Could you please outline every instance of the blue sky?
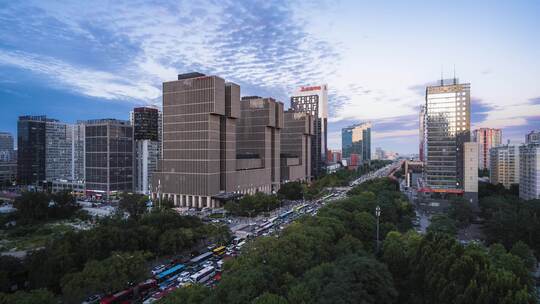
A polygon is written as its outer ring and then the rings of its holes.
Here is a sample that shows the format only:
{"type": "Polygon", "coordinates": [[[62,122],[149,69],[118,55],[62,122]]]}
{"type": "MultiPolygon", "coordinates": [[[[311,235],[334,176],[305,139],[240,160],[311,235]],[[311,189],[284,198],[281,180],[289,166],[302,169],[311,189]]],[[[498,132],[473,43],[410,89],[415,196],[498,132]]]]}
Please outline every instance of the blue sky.
{"type": "Polygon", "coordinates": [[[349,124],[369,120],[373,122],[373,146],[404,153],[417,152],[418,106],[422,103],[425,85],[439,79],[442,70],[446,78],[452,77],[454,68],[461,81],[470,82],[473,99],[473,127],[503,127],[503,139],[521,142],[525,133],[540,127],[540,1],[220,1],[0,1],[0,131],[16,132],[17,115],[43,114],[66,121],[109,117],[126,119],[132,106],[160,103],[161,97],[161,82],[176,79],[176,74],[195,70],[224,77],[241,85],[243,95],[272,96],[288,104],[289,94],[300,85],[327,83],[330,90],[329,113],[329,146],[340,149],[340,128],[349,124]]]}

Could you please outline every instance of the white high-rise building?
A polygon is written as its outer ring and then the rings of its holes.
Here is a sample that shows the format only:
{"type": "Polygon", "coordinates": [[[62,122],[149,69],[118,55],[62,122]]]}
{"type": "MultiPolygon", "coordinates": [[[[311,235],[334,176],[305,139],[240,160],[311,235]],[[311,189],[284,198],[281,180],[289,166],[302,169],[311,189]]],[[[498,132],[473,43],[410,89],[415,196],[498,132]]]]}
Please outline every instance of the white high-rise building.
{"type": "Polygon", "coordinates": [[[291,97],[291,110],[297,112],[310,113],[314,118],[314,134],[311,143],[311,172],[314,177],[320,176],[323,173],[326,160],[327,146],[327,130],[328,108],[328,89],[326,84],[313,86],[304,86],[295,91],[291,97]]]}
{"type": "Polygon", "coordinates": [[[520,198],[525,200],[540,199],[540,143],[537,143],[531,140],[527,136],[527,144],[520,146],[519,150],[520,164],[520,178],[519,194],[520,198]]]}
{"type": "Polygon", "coordinates": [[[519,184],[520,166],[519,147],[514,145],[505,145],[503,146],[494,147],[490,149],[490,182],[496,185],[500,183],[506,188],[509,189],[512,184],[519,184]]]}

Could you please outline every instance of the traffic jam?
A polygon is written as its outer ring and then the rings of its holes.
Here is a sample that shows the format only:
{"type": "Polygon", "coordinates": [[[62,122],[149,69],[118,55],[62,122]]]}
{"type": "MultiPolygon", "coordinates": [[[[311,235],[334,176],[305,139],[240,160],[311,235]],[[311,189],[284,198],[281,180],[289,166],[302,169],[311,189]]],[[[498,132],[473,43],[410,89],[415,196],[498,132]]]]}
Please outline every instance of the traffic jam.
{"type": "Polygon", "coordinates": [[[220,282],[224,262],[240,254],[246,243],[257,237],[264,236],[278,236],[279,232],[299,217],[306,214],[314,215],[323,204],[338,193],[328,195],[310,204],[303,203],[295,206],[291,209],[252,227],[251,231],[245,238],[239,237],[234,238],[229,244],[209,246],[207,251],[188,260],[174,260],[167,264],[158,265],[151,270],[152,277],[145,281],[101,298],[97,296],[88,299],[84,303],[116,304],[121,303],[142,303],[147,304],[155,302],[177,289],[189,286],[193,284],[201,284],[211,288],[220,282]]]}

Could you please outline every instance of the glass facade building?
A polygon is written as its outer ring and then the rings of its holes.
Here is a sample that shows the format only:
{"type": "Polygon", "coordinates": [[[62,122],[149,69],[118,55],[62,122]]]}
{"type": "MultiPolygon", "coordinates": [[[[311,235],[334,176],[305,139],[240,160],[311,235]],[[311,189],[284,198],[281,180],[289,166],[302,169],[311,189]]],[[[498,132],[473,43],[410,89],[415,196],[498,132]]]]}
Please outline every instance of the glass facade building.
{"type": "Polygon", "coordinates": [[[25,185],[40,184],[46,179],[46,123],[47,119],[46,116],[21,116],[18,121],[17,128],[17,144],[18,148],[17,153],[17,180],[19,184],[25,185]]]}
{"type": "Polygon", "coordinates": [[[371,160],[371,128],[372,126],[370,122],[366,122],[347,127],[342,129],[342,158],[349,158],[351,154],[356,154],[360,156],[363,162],[371,160]]]}
{"type": "Polygon", "coordinates": [[[107,198],[111,195],[117,193],[133,191],[133,128],[128,121],[117,120],[113,119],[104,119],[100,120],[85,121],[85,162],[86,192],[90,195],[107,198]]]}
{"type": "Polygon", "coordinates": [[[425,133],[426,157],[424,173],[424,178],[428,187],[435,189],[463,189],[464,173],[464,161],[463,144],[470,141],[470,83],[461,84],[455,79],[450,80],[441,80],[440,85],[426,87],[425,112],[425,133]]]}

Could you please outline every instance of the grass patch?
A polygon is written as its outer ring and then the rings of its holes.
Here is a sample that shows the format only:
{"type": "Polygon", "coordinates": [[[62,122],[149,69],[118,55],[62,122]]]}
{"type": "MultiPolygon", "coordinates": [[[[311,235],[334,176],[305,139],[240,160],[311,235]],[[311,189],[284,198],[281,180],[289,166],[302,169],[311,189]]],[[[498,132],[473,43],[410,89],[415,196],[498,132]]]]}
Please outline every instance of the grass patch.
{"type": "Polygon", "coordinates": [[[15,227],[8,229],[4,229],[0,230],[0,236],[2,241],[0,243],[0,251],[21,250],[29,250],[45,246],[46,244],[54,239],[59,237],[69,231],[75,230],[72,226],[64,222],[58,223],[37,224],[28,226],[15,227]]]}

